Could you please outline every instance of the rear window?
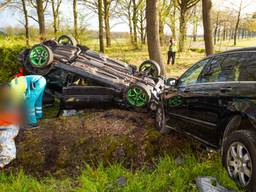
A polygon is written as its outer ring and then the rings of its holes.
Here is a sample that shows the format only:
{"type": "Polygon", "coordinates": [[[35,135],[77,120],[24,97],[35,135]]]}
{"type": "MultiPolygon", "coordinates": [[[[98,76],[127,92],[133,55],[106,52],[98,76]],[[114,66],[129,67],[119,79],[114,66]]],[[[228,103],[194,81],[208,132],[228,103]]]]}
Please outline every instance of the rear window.
{"type": "Polygon", "coordinates": [[[256,81],[256,52],[249,52],[248,54],[247,52],[247,57],[246,61],[243,61],[240,66],[240,72],[239,81],[256,81]]]}

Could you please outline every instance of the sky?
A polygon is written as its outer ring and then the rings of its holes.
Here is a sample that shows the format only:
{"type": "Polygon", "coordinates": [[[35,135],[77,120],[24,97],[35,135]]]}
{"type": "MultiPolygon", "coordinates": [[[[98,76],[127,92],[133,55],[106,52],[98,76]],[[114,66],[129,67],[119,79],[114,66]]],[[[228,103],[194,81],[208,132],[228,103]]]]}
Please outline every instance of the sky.
{"type": "MultiPolygon", "coordinates": [[[[3,28],[9,26],[21,26],[20,21],[22,21],[23,17],[23,16],[20,12],[13,9],[8,9],[0,10],[0,28],[3,28]]],[[[62,25],[72,25],[72,1],[70,0],[64,0],[64,2],[61,7],[61,17],[62,25]]],[[[98,20],[96,15],[94,14],[89,14],[84,18],[86,19],[79,19],[82,25],[87,26],[87,28],[97,30],[98,24],[98,20]]],[[[213,0],[213,3],[214,7],[219,9],[227,7],[234,8],[234,7],[238,7],[241,0],[213,0]]],[[[112,31],[119,32],[128,32],[129,30],[128,26],[123,20],[119,18],[119,19],[115,18],[117,19],[111,19],[112,31]]],[[[246,5],[246,6],[243,11],[244,14],[255,12],[256,12],[256,0],[243,0],[243,1],[246,5]]],[[[78,12],[81,13],[89,13],[90,11],[84,8],[85,7],[78,6],[78,12]]],[[[51,22],[50,10],[49,9],[46,19],[47,24],[50,24],[51,22]]],[[[30,20],[30,24],[34,26],[38,26],[37,25],[34,21],[30,20]]],[[[35,11],[31,11],[30,13],[35,15],[35,11]]],[[[0,0],[0,3],[4,1],[0,0]]]]}

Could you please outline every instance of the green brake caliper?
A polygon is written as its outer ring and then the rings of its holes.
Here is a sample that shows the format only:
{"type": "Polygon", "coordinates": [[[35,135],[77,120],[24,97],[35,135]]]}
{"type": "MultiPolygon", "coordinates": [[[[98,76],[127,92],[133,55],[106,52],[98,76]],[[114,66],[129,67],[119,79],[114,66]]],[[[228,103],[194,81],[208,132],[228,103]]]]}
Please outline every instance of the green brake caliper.
{"type": "Polygon", "coordinates": [[[129,104],[136,107],[140,107],[144,106],[147,102],[148,100],[148,96],[146,94],[141,88],[137,87],[134,87],[128,90],[128,100],[129,104]]]}
{"type": "Polygon", "coordinates": [[[30,58],[30,62],[31,60],[32,65],[39,67],[43,66],[47,63],[49,55],[47,50],[44,46],[38,45],[40,46],[36,46],[33,48],[32,49],[29,56],[30,58]]]}

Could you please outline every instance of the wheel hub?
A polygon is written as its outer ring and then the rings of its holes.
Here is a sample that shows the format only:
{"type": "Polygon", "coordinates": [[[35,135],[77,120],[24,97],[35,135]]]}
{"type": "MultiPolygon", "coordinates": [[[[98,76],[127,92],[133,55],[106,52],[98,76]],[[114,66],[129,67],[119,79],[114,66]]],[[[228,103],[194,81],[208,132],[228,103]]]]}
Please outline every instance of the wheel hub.
{"type": "Polygon", "coordinates": [[[47,50],[42,46],[36,46],[38,47],[34,47],[31,51],[30,56],[30,60],[34,66],[40,66],[38,67],[45,65],[47,63],[48,55],[47,50]]]}
{"type": "Polygon", "coordinates": [[[228,151],[227,162],[227,166],[229,175],[233,178],[238,181],[239,184],[243,186],[247,186],[251,180],[252,172],[252,161],[249,153],[247,149],[243,144],[239,142],[234,142],[230,147],[228,151]]]}
{"type": "Polygon", "coordinates": [[[135,87],[128,90],[128,100],[129,104],[131,104],[133,106],[140,107],[144,106],[147,102],[148,101],[148,97],[142,89],[138,87],[135,87]]]}

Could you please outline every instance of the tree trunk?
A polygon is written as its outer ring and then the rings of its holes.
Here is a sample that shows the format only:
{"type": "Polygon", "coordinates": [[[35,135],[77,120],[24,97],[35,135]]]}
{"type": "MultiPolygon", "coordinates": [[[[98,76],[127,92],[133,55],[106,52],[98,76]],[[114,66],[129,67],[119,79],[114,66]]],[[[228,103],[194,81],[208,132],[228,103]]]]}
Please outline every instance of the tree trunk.
{"type": "Polygon", "coordinates": [[[180,14],[180,24],[179,31],[180,29],[179,42],[179,52],[184,52],[185,50],[186,32],[187,34],[186,19],[186,10],[181,9],[180,14]]]}
{"type": "Polygon", "coordinates": [[[138,44],[137,31],[137,25],[138,21],[137,14],[137,7],[136,0],[133,0],[133,19],[132,17],[133,22],[133,26],[134,38],[134,42],[135,48],[138,48],[138,44]]]}
{"type": "Polygon", "coordinates": [[[159,24],[158,15],[157,4],[157,0],[146,0],[146,15],[147,27],[146,25],[147,32],[148,48],[150,59],[154,60],[159,63],[160,66],[162,70],[162,75],[166,74],[165,73],[165,71],[164,64],[161,52],[160,42],[159,35],[159,24]]]}
{"type": "Polygon", "coordinates": [[[39,28],[40,39],[43,40],[45,39],[45,22],[44,13],[43,0],[36,0],[36,2],[37,6],[36,6],[38,18],[39,28]]]}
{"type": "Polygon", "coordinates": [[[74,26],[74,33],[75,39],[78,39],[78,24],[77,17],[78,19],[77,14],[77,0],[73,0],[73,12],[74,26]]]}
{"type": "Polygon", "coordinates": [[[237,44],[237,35],[239,26],[241,13],[242,9],[242,1],[244,0],[241,0],[240,3],[238,14],[236,23],[234,33],[234,46],[238,45],[237,44]]]}
{"type": "Polygon", "coordinates": [[[160,12],[159,13],[159,27],[160,41],[160,45],[163,46],[164,44],[164,24],[162,20],[162,18],[160,12]]]}
{"type": "Polygon", "coordinates": [[[25,33],[26,41],[26,45],[29,46],[29,27],[28,18],[28,14],[26,6],[26,4],[25,0],[22,0],[22,5],[24,17],[25,22],[24,27],[25,25],[25,33]]]}
{"type": "Polygon", "coordinates": [[[197,7],[196,5],[193,11],[193,42],[196,42],[197,41],[197,37],[198,25],[198,20],[197,11],[197,7]]]}
{"type": "Polygon", "coordinates": [[[207,56],[213,54],[214,52],[213,40],[212,35],[212,31],[211,16],[211,12],[212,4],[211,0],[203,0],[202,3],[203,17],[204,35],[205,46],[206,54],[207,56]]]}
{"type": "Polygon", "coordinates": [[[111,39],[110,24],[110,17],[109,12],[110,8],[110,4],[109,0],[103,0],[104,4],[104,15],[105,27],[106,39],[106,43],[107,47],[111,47],[111,39]]]}
{"type": "Polygon", "coordinates": [[[57,24],[58,20],[57,22],[57,16],[55,8],[55,4],[54,0],[51,0],[52,6],[53,21],[53,26],[55,39],[57,37],[57,33],[58,29],[56,28],[58,28],[57,24]]]}
{"type": "Polygon", "coordinates": [[[100,48],[100,52],[104,53],[104,37],[103,22],[103,4],[102,0],[98,0],[98,12],[99,28],[99,38],[100,48]]]}
{"type": "Polygon", "coordinates": [[[132,19],[131,6],[132,8],[132,0],[129,0],[128,9],[128,13],[127,11],[129,24],[130,39],[130,40],[133,45],[134,40],[133,36],[133,32],[132,19]]]}
{"type": "Polygon", "coordinates": [[[173,7],[174,5],[173,10],[173,17],[171,27],[172,25],[171,29],[172,33],[172,38],[175,39],[176,39],[176,14],[177,10],[176,9],[177,5],[177,1],[175,0],[173,2],[173,7]]]}
{"type": "Polygon", "coordinates": [[[144,18],[143,19],[144,14],[143,16],[144,10],[140,9],[140,34],[141,44],[145,44],[145,40],[144,35],[145,37],[144,30],[143,20],[144,18]]]}

